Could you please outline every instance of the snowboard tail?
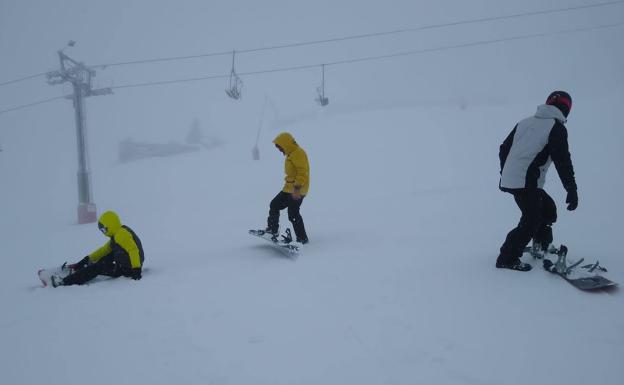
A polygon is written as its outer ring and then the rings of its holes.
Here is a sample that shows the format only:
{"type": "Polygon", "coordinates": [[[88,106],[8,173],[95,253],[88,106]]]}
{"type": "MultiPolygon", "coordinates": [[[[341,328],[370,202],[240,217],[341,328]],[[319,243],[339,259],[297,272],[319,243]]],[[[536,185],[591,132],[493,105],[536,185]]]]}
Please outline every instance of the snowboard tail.
{"type": "Polygon", "coordinates": [[[613,287],[617,286],[617,284],[601,276],[595,276],[591,277],[585,277],[573,279],[565,279],[576,287],[582,290],[589,290],[604,289],[613,287]]]}
{"type": "Polygon", "coordinates": [[[617,286],[617,283],[595,273],[596,270],[606,272],[605,268],[600,266],[598,262],[591,264],[580,266],[584,259],[582,258],[576,262],[569,265],[567,263],[567,254],[568,250],[565,245],[561,245],[559,249],[553,247],[547,251],[556,255],[558,259],[554,262],[544,257],[543,265],[544,269],[559,276],[580,290],[588,290],[586,291],[612,288],[617,286]],[[585,273],[578,269],[586,269],[585,273]]]}
{"type": "Polygon", "coordinates": [[[68,266],[66,262],[61,265],[62,266],[43,269],[38,269],[38,276],[41,282],[43,287],[52,286],[51,277],[53,276],[57,276],[61,278],[65,278],[72,273],[72,269],[68,266]]]}

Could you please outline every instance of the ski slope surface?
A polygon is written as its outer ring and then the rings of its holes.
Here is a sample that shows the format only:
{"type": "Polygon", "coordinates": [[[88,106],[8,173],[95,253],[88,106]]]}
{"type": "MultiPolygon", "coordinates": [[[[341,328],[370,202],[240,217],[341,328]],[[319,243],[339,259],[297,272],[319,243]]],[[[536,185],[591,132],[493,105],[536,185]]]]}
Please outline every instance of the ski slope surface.
{"type": "MultiPolygon", "coordinates": [[[[406,0],[227,1],[67,0],[63,2],[0,0],[0,20],[0,312],[0,385],[155,385],[624,385],[624,295],[621,288],[607,292],[583,292],[542,268],[540,262],[524,257],[534,270],[525,273],[494,268],[500,246],[521,215],[511,195],[499,191],[499,146],[518,121],[533,114],[551,91],[562,89],[572,94],[573,105],[567,125],[579,196],[579,209],[569,213],[555,167],[550,168],[545,187],[559,207],[553,242],[569,246],[569,259],[599,260],[609,279],[624,285],[623,225],[624,105],[624,3],[591,1],[491,0],[418,2],[406,0]],[[98,278],[83,286],[41,288],[36,270],[77,261],[108,241],[94,224],[77,225],[76,131],[69,83],[49,85],[44,71],[59,70],[58,50],[94,69],[94,88],[113,87],[113,92],[86,100],[87,139],[94,201],[100,214],[113,209],[140,237],[146,254],[142,280],[98,278]],[[301,209],[310,240],[296,260],[288,258],[247,231],[265,227],[269,203],[282,187],[284,159],[271,142],[281,131],[291,132],[309,156],[311,187],[301,209]],[[192,124],[210,145],[189,153],[119,162],[120,143],[152,143],[169,150],[184,148],[192,124]],[[226,97],[235,49],[235,66],[244,84],[240,101],[226,97]],[[313,101],[322,85],[330,104],[322,108],[313,101]],[[257,140],[259,160],[251,158],[257,140]]],[[[282,231],[289,225],[285,212],[281,215],[282,231]]]]}
{"type": "MultiPolygon", "coordinates": [[[[2,382],[9,384],[59,383],[120,384],[146,383],[153,384],[415,384],[620,384],[624,376],[620,360],[624,352],[624,310],[622,292],[583,293],[526,258],[535,268],[527,273],[494,269],[498,248],[520,215],[510,195],[498,191],[498,146],[519,118],[534,113],[534,104],[461,109],[456,106],[402,108],[343,112],[331,106],[289,126],[265,128],[260,138],[260,160],[251,160],[250,127],[222,132],[222,147],[168,158],[151,158],[124,164],[108,158],[93,160],[95,200],[100,212],[111,208],[142,237],[146,258],[143,280],[99,278],[85,286],[39,288],[37,268],[78,260],[105,242],[96,225],[75,225],[75,196],[72,174],[58,166],[59,161],[72,165],[72,155],[53,151],[58,137],[49,130],[39,129],[46,141],[26,151],[4,150],[1,166],[5,207],[0,220],[5,275],[0,282],[0,321],[2,382]],[[269,201],[281,188],[283,159],[270,142],[282,130],[289,130],[308,152],[311,165],[311,190],[301,209],[311,241],[297,260],[289,259],[246,232],[265,225],[269,201]]],[[[580,202],[577,212],[564,211],[565,196],[553,166],[546,187],[558,204],[559,220],[555,227],[555,242],[568,244],[571,258],[582,256],[608,266],[610,279],[624,283],[624,268],[620,245],[623,181],[618,177],[624,141],[614,98],[589,100],[569,117],[570,145],[578,179],[580,202]]],[[[14,134],[15,142],[28,141],[28,132],[14,134]]],[[[105,133],[91,132],[91,140],[96,144],[105,133]]],[[[282,229],[289,223],[283,213],[282,229]]]]}

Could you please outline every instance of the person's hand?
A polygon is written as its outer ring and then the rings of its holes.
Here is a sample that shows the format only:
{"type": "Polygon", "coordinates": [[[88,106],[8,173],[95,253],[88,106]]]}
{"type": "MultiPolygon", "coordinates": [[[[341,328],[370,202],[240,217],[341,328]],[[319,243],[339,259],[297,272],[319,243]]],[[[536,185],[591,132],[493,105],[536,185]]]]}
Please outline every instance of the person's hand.
{"type": "Polygon", "coordinates": [[[131,270],[130,277],[134,280],[139,280],[141,279],[142,269],[140,268],[134,268],[131,270]]]}
{"type": "Polygon", "coordinates": [[[300,192],[300,188],[295,187],[295,188],[292,194],[291,194],[293,199],[296,200],[300,200],[302,196],[300,192]]]}
{"type": "Polygon", "coordinates": [[[576,190],[571,190],[567,192],[566,203],[568,204],[567,209],[567,210],[571,211],[575,210],[578,206],[578,195],[576,190]]]}

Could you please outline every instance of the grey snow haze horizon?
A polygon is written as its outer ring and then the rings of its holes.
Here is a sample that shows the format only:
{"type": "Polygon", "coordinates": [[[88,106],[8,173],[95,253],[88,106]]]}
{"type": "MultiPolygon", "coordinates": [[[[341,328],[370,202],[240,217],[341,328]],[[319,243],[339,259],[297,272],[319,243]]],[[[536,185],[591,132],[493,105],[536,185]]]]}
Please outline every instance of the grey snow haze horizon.
{"type": "MultiPolygon", "coordinates": [[[[570,260],[601,261],[610,280],[624,285],[622,246],[624,135],[621,113],[624,102],[624,1],[579,0],[299,1],[0,0],[0,257],[5,273],[0,280],[0,382],[8,384],[92,384],[335,385],[426,384],[457,385],[624,384],[624,303],[621,291],[585,293],[545,270],[527,254],[522,259],[534,267],[527,273],[495,269],[495,259],[507,233],[521,216],[510,194],[499,191],[499,146],[518,121],[533,114],[553,89],[570,92],[574,103],[566,125],[580,198],[577,211],[565,210],[565,193],[554,166],[548,172],[545,189],[558,205],[553,242],[568,245],[570,260]],[[139,235],[146,254],[142,280],[98,278],[84,286],[41,288],[36,270],[76,262],[107,242],[94,223],[77,225],[76,133],[70,85],[47,85],[45,72],[59,70],[58,49],[95,70],[94,88],[112,87],[113,94],[86,98],[87,135],[94,202],[99,214],[112,209],[139,235]],[[271,142],[281,131],[289,131],[309,155],[311,190],[300,208],[310,240],[296,260],[286,258],[246,231],[265,227],[269,203],[283,185],[284,159],[271,142]],[[226,96],[234,51],[235,69],[243,83],[240,101],[226,96]],[[325,63],[325,108],[315,102],[325,63]]],[[[281,230],[291,226],[283,212],[281,230]]]]}

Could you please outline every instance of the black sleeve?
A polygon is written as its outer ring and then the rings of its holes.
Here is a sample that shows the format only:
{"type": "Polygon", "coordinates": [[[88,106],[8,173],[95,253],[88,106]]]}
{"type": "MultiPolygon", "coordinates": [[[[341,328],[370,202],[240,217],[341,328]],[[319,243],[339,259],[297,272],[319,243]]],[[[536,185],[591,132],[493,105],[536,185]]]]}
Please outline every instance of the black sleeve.
{"type": "Polygon", "coordinates": [[[550,148],[550,154],[562,183],[567,192],[577,189],[573,167],[569,151],[567,130],[565,126],[559,122],[556,122],[550,133],[548,144],[550,148]]]}
{"type": "Polygon", "coordinates": [[[509,153],[513,143],[513,139],[515,134],[517,125],[514,128],[501,145],[499,149],[500,170],[502,174],[502,171],[509,153]]]}

